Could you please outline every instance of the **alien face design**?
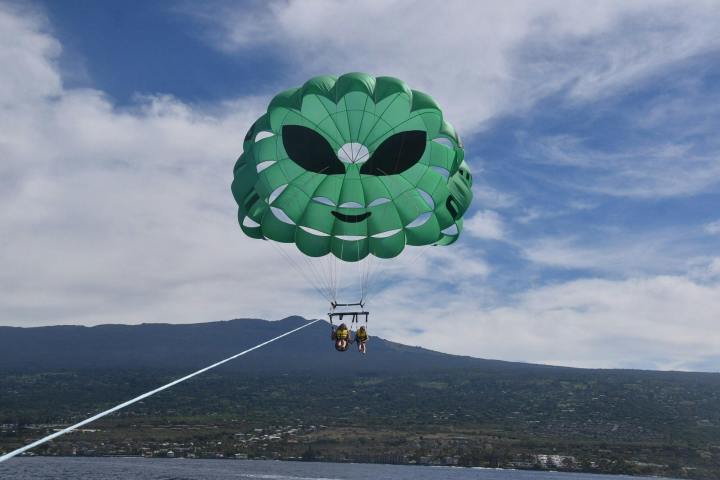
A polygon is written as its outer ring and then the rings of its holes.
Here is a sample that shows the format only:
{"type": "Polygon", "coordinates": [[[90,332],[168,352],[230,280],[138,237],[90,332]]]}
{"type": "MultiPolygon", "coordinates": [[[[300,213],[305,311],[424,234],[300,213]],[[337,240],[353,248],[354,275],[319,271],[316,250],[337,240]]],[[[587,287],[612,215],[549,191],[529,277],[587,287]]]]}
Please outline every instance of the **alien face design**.
{"type": "Polygon", "coordinates": [[[249,236],[283,242],[293,242],[307,255],[320,256],[331,253],[345,261],[356,261],[370,254],[385,258],[397,256],[406,245],[448,244],[456,240],[462,227],[462,217],[471,200],[471,177],[464,161],[462,147],[454,131],[430,97],[411,90],[401,81],[387,77],[374,78],[361,74],[348,74],[339,78],[321,77],[311,80],[303,87],[277,96],[271,103],[267,113],[256,122],[246,136],[243,153],[234,169],[233,193],[238,203],[241,226],[249,236]]]}
{"type": "MultiPolygon", "coordinates": [[[[400,174],[415,165],[420,159],[425,151],[427,134],[423,131],[406,131],[394,134],[384,140],[371,155],[365,145],[355,142],[346,143],[336,152],[325,138],[313,129],[298,125],[285,125],[282,131],[283,144],[290,159],[309,172],[328,175],[346,175],[353,166],[358,167],[360,175],[384,176],[400,174]]],[[[346,202],[339,206],[346,209],[359,209],[364,211],[352,215],[338,210],[332,210],[331,213],[337,220],[348,223],[356,223],[366,220],[373,213],[358,202],[346,202]]],[[[328,205],[334,206],[331,200],[326,197],[312,199],[328,205]]],[[[380,201],[389,199],[380,197],[380,201]]]]}

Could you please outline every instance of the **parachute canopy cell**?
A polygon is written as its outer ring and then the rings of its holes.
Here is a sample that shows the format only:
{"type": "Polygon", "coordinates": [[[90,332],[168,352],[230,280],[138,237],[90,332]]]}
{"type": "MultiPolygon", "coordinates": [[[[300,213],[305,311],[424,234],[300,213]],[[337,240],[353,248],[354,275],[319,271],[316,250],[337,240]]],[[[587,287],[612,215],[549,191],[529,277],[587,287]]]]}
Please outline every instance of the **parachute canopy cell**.
{"type": "Polygon", "coordinates": [[[312,78],[301,87],[284,91],[273,98],[264,114],[252,125],[244,139],[243,152],[235,164],[232,192],[238,205],[238,218],[243,232],[253,238],[295,244],[306,255],[316,257],[332,254],[342,260],[354,263],[370,255],[389,259],[400,254],[407,245],[450,245],[462,232],[463,216],[472,199],[472,180],[460,140],[436,103],[429,95],[409,88],[403,81],[390,77],[375,77],[361,73],[349,73],[339,77],[325,76],[312,78]]]}

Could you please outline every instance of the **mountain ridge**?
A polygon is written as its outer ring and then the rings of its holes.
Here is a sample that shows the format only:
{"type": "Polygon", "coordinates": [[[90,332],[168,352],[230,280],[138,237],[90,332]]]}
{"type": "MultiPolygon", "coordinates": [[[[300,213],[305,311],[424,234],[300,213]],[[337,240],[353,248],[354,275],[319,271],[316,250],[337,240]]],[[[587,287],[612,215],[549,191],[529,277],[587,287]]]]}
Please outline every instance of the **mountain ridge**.
{"type": "MultiPolygon", "coordinates": [[[[245,318],[186,324],[175,324],[167,322],[133,324],[65,325],[30,327],[0,327],[0,370],[13,371],[83,370],[94,369],[149,369],[173,370],[203,367],[312,321],[299,316],[291,316],[278,320],[245,318]]],[[[479,368],[491,371],[513,371],[529,373],[578,370],[591,371],[632,371],[662,374],[720,375],[712,372],[681,372],[628,369],[604,369],[580,368],[498,360],[450,354],[382,339],[371,335],[367,356],[362,356],[352,349],[344,353],[336,353],[329,338],[330,327],[327,321],[322,320],[306,330],[268,345],[251,354],[221,367],[226,370],[250,372],[311,372],[326,371],[329,365],[349,371],[408,373],[429,370],[443,370],[461,368],[479,368]]]]}
{"type": "MultiPolygon", "coordinates": [[[[106,324],[91,326],[64,325],[35,327],[0,327],[0,369],[37,371],[53,369],[124,368],[139,368],[168,369],[201,367],[232,355],[311,321],[298,316],[292,316],[272,321],[252,318],[225,320],[192,324],[148,323],[134,325],[106,324]]],[[[326,321],[320,321],[306,331],[271,344],[236,362],[231,362],[225,369],[247,371],[314,371],[326,368],[328,364],[350,370],[413,371],[424,369],[444,369],[478,367],[495,368],[514,368],[531,364],[454,355],[402,344],[371,336],[368,355],[362,356],[353,350],[341,354],[335,351],[329,338],[330,327],[326,321]]],[[[568,368],[537,365],[536,368],[568,368]]]]}

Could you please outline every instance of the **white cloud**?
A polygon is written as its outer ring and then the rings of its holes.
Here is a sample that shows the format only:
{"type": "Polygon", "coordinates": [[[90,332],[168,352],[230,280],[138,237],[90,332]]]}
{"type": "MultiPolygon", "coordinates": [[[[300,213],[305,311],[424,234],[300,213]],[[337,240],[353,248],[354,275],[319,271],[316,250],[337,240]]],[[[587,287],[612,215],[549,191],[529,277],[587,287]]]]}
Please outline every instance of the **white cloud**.
{"type": "Polygon", "coordinates": [[[534,289],[519,295],[514,304],[492,307],[480,284],[444,305],[442,311],[431,301],[415,304],[416,311],[428,311],[438,315],[429,326],[410,311],[395,317],[396,330],[390,334],[396,340],[425,345],[445,351],[482,357],[565,365],[581,367],[683,369],[687,365],[708,364],[703,360],[715,358],[720,354],[720,334],[716,326],[720,310],[720,284],[703,285],[678,276],[659,276],[621,280],[583,279],[534,289]],[[421,327],[426,333],[409,336],[408,331],[421,327]]]}
{"type": "MultiPolygon", "coordinates": [[[[514,195],[510,193],[501,191],[487,184],[481,183],[476,180],[473,185],[473,203],[485,208],[498,209],[508,208],[516,205],[520,200],[514,195]]],[[[479,175],[479,172],[475,172],[475,175],[479,175]]]]}
{"type": "MultiPolygon", "coordinates": [[[[439,100],[448,118],[463,135],[476,132],[504,113],[521,114],[552,94],[573,102],[591,102],[637,88],[649,79],[656,79],[687,60],[720,50],[716,26],[720,19],[716,2],[664,1],[610,1],[589,5],[585,2],[554,0],[533,2],[511,1],[500,4],[468,1],[447,2],[441,6],[432,2],[388,1],[269,1],[253,10],[230,3],[223,7],[199,8],[192,13],[208,23],[214,45],[227,52],[268,47],[291,64],[294,72],[287,85],[300,83],[311,75],[362,71],[405,78],[412,87],[429,92],[439,100]]],[[[654,121],[677,125],[680,117],[694,121],[681,123],[686,133],[680,132],[651,147],[635,146],[616,152],[601,152],[584,147],[578,138],[549,137],[534,151],[546,161],[589,169],[576,183],[550,178],[581,191],[615,196],[644,198],[689,195],[716,186],[720,177],[719,148],[699,149],[685,135],[708,121],[699,112],[715,115],[710,106],[718,103],[699,95],[698,108],[688,108],[680,101],[662,101],[647,112],[637,113],[636,123],[650,129],[654,121]]],[[[500,193],[491,187],[477,185],[477,203],[491,209],[513,201],[513,195],[500,193]]],[[[604,108],[600,103],[588,108],[604,108]]]]}
{"type": "Polygon", "coordinates": [[[295,67],[298,82],[313,74],[361,71],[404,78],[415,88],[431,92],[444,106],[450,120],[464,132],[476,131],[487,120],[501,113],[522,111],[547,95],[562,92],[577,100],[589,100],[603,97],[659,72],[673,63],[718,48],[720,40],[716,34],[717,6],[714,2],[641,1],[637,2],[610,1],[591,4],[570,1],[506,2],[501,5],[487,2],[447,2],[441,5],[432,2],[390,1],[304,1],[267,2],[261,9],[252,10],[230,3],[226,8],[202,8],[192,13],[209,22],[213,43],[223,50],[253,49],[266,44],[275,48],[295,67]]]}
{"type": "MultiPolygon", "coordinates": [[[[163,95],[141,98],[130,108],[118,108],[102,91],[65,88],[56,64],[60,48],[40,14],[0,7],[0,57],[17,67],[0,72],[0,323],[20,325],[161,321],[182,323],[246,316],[277,318],[289,314],[316,316],[324,304],[268,243],[244,238],[236,224],[234,203],[229,191],[233,161],[239,153],[245,130],[265,106],[266,98],[243,98],[208,110],[163,95]]],[[[633,256],[639,258],[629,280],[587,279],[530,289],[507,302],[491,285],[495,271],[467,235],[451,248],[414,249],[375,276],[379,290],[371,302],[373,331],[396,340],[451,352],[513,360],[542,361],[581,366],[641,366],[667,368],[698,363],[719,353],[715,323],[720,313],[717,258],[709,262],[704,279],[641,274],[648,263],[640,249],[614,255],[615,244],[605,251],[549,241],[529,246],[525,254],[536,264],[594,268],[601,263],[621,265],[633,256]],[[413,328],[425,328],[427,333],[409,334],[413,328]]],[[[551,49],[523,72],[517,59],[524,47],[547,32],[545,41],[559,45],[571,37],[592,45],[581,54],[600,59],[593,79],[573,84],[576,98],[599,95],[645,73],[641,68],[626,72],[628,57],[614,57],[622,44],[607,52],[605,39],[633,14],[607,2],[599,6],[522,3],[500,9],[451,3],[445,9],[401,2],[354,4],[292,3],[239,19],[232,45],[248,46],[248,38],[290,43],[289,54],[299,58],[298,80],[311,73],[359,69],[411,78],[413,86],[444,94],[453,119],[472,130],[497,113],[522,107],[575,78],[586,65],[560,62],[560,73],[551,73],[561,54],[551,49]],[[451,31],[428,35],[427,18],[456,25],[451,31]],[[367,35],[370,24],[385,35],[367,35]],[[330,22],[345,15],[355,21],[330,22]],[[387,35],[396,37],[386,49],[387,35]]],[[[702,15],[703,4],[693,3],[675,20],[658,6],[663,22],[678,26],[666,39],[640,33],[631,47],[649,57],[627,56],[656,70],[662,65],[663,46],[680,34],[704,39],[705,30],[689,31],[687,25],[702,15]]],[[[468,231],[483,238],[505,238],[502,219],[494,210],[516,206],[517,197],[485,186],[475,188],[484,209],[468,220],[468,231]]],[[[688,41],[682,50],[699,52],[714,45],[688,41]]]]}
{"type": "Polygon", "coordinates": [[[164,96],[139,98],[132,108],[118,108],[98,90],[64,88],[57,68],[60,46],[46,31],[45,19],[33,12],[16,12],[5,6],[0,9],[1,37],[0,56],[14,66],[0,72],[0,155],[0,323],[22,325],[158,321],[189,322],[228,318],[249,313],[270,318],[287,314],[312,312],[303,295],[306,291],[277,255],[267,244],[247,239],[237,227],[234,201],[229,190],[233,164],[241,150],[244,133],[265,106],[267,99],[246,98],[213,107],[211,111],[164,96]],[[290,309],[283,313],[276,307],[277,291],[286,288],[290,309]]]}
{"type": "Polygon", "coordinates": [[[605,272],[612,272],[620,274],[632,268],[628,261],[635,265],[639,263],[645,268],[656,260],[656,247],[646,244],[630,242],[623,242],[622,247],[617,244],[610,244],[606,237],[601,244],[588,245],[584,243],[579,239],[564,237],[559,238],[549,237],[534,241],[524,247],[523,254],[530,261],[541,265],[566,269],[586,269],[605,272]]]}
{"type": "Polygon", "coordinates": [[[708,272],[713,276],[717,278],[720,278],[720,258],[714,258],[711,262],[708,267],[708,272]]]}
{"type": "Polygon", "coordinates": [[[577,175],[555,175],[543,177],[544,181],[585,192],[598,193],[620,197],[651,198],[693,195],[714,188],[720,184],[720,150],[712,147],[706,152],[698,153],[694,143],[675,143],[664,140],[649,146],[627,146],[621,151],[606,152],[586,147],[582,139],[568,135],[539,138],[526,146],[526,156],[534,162],[573,168],[579,171],[577,175]]]}
{"type": "Polygon", "coordinates": [[[708,223],[704,226],[704,228],[707,233],[714,234],[720,234],[720,220],[708,223]]]}
{"type": "Polygon", "coordinates": [[[490,210],[482,210],[475,213],[472,217],[468,218],[464,221],[463,229],[465,233],[475,238],[498,240],[502,240],[505,236],[505,229],[501,217],[497,212],[490,210]]]}
{"type": "Polygon", "coordinates": [[[713,282],[720,281],[720,257],[708,257],[697,259],[689,270],[688,277],[697,282],[708,284],[713,282]]]}
{"type": "Polygon", "coordinates": [[[615,228],[598,228],[586,230],[582,236],[549,236],[533,240],[527,240],[515,243],[525,258],[537,266],[571,270],[587,270],[596,275],[603,275],[615,278],[632,277],[647,275],[686,275],[696,270],[699,265],[706,265],[707,255],[700,247],[701,236],[693,238],[685,230],[669,229],[665,230],[633,231],[615,228]]]}
{"type": "Polygon", "coordinates": [[[530,224],[539,220],[547,220],[576,214],[581,211],[586,211],[595,209],[598,205],[590,202],[570,199],[565,199],[563,207],[550,207],[546,206],[540,207],[534,206],[523,208],[521,213],[513,218],[514,221],[523,224],[530,224]]]}
{"type": "Polygon", "coordinates": [[[51,97],[61,93],[61,80],[54,61],[61,49],[59,42],[47,33],[47,22],[40,12],[34,10],[27,6],[23,7],[16,5],[4,5],[0,10],[0,32],[2,32],[3,45],[0,51],[0,64],[4,65],[3,73],[0,77],[0,104],[5,108],[19,105],[24,101],[35,99],[39,97],[51,97]]]}

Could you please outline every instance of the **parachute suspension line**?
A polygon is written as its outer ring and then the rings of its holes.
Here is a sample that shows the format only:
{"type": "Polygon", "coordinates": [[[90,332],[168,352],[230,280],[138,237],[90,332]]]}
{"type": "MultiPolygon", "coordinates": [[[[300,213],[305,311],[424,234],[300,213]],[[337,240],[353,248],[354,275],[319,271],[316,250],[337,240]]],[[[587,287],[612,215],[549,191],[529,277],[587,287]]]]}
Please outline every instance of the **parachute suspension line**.
{"type": "MultiPolygon", "coordinates": [[[[329,301],[334,301],[335,294],[333,290],[332,282],[329,276],[324,274],[321,267],[323,262],[320,262],[320,266],[314,264],[315,257],[307,257],[303,254],[299,255],[305,265],[305,267],[293,257],[292,253],[286,251],[284,247],[280,245],[275,245],[276,241],[268,240],[280,253],[286,260],[322,297],[329,301]]],[[[298,178],[303,175],[307,176],[302,183],[303,188],[307,186],[314,177],[311,175],[301,174],[298,178]]]]}
{"type": "Polygon", "coordinates": [[[339,261],[336,256],[331,254],[332,255],[328,255],[328,263],[330,266],[330,270],[333,282],[333,299],[337,302],[338,278],[338,274],[337,270],[339,261]]]}
{"type": "Polygon", "coordinates": [[[325,257],[328,255],[320,257],[316,257],[317,264],[317,268],[324,279],[330,294],[331,300],[334,300],[333,285],[332,279],[329,270],[328,261],[325,257]]]}
{"type": "MultiPolygon", "coordinates": [[[[414,253],[416,253],[409,259],[406,264],[413,265],[417,263],[422,260],[424,262],[428,253],[430,250],[431,245],[421,245],[413,247],[417,249],[414,253]]],[[[416,216],[421,214],[419,209],[416,204],[416,216]]]]}
{"type": "Polygon", "coordinates": [[[331,276],[329,274],[328,263],[327,259],[323,257],[317,257],[318,269],[325,280],[325,281],[332,301],[334,298],[332,280],[331,276]]]}
{"type": "MultiPolygon", "coordinates": [[[[315,282],[323,292],[322,296],[329,300],[333,298],[332,286],[329,277],[325,275],[321,268],[318,268],[322,265],[322,261],[320,261],[320,266],[315,264],[315,257],[308,257],[301,253],[300,257],[304,263],[307,272],[312,275],[315,280],[315,282]]],[[[313,178],[311,175],[307,175],[305,181],[301,184],[304,189],[313,178]]],[[[300,269],[302,269],[302,265],[300,265],[300,269]]]]}
{"type": "Polygon", "coordinates": [[[364,294],[363,299],[369,296],[371,285],[370,280],[371,282],[371,275],[378,266],[380,262],[377,258],[372,258],[369,263],[366,269],[364,280],[364,294]]]}
{"type": "Polygon", "coordinates": [[[368,297],[369,291],[369,287],[370,271],[374,264],[376,260],[371,259],[366,266],[363,275],[363,289],[362,302],[368,297]]]}
{"type": "Polygon", "coordinates": [[[295,270],[303,276],[310,286],[311,286],[324,298],[330,300],[330,296],[328,292],[324,291],[320,282],[316,279],[311,278],[305,270],[293,259],[291,255],[284,251],[283,247],[276,245],[274,241],[269,240],[269,242],[285,259],[295,270]]]}
{"type": "Polygon", "coordinates": [[[362,272],[364,260],[360,260],[360,243],[358,240],[357,245],[357,259],[358,257],[357,266],[357,276],[360,280],[360,293],[359,291],[360,300],[358,301],[363,302],[363,297],[364,291],[362,279],[362,272]]]}
{"type": "Polygon", "coordinates": [[[366,296],[369,296],[371,291],[376,272],[377,272],[383,269],[385,262],[379,258],[373,258],[367,270],[365,284],[366,282],[366,296]]]}
{"type": "Polygon", "coordinates": [[[367,274],[374,261],[375,256],[371,250],[366,258],[366,263],[364,266],[361,279],[361,290],[362,292],[360,301],[364,303],[367,296],[367,290],[368,286],[367,284],[368,278],[367,274]]]}
{"type": "Polygon", "coordinates": [[[370,263],[367,268],[364,281],[365,287],[365,291],[364,295],[365,297],[369,296],[372,290],[372,285],[374,285],[374,281],[381,270],[382,271],[384,269],[382,263],[379,259],[372,259],[370,263]]]}
{"type": "Polygon", "coordinates": [[[316,277],[310,269],[306,269],[301,265],[288,253],[283,250],[283,247],[277,247],[281,254],[294,269],[303,276],[308,283],[310,285],[324,298],[328,298],[329,295],[323,286],[321,281],[316,277]]]}
{"type": "Polygon", "coordinates": [[[321,258],[314,257],[316,258],[309,258],[307,259],[309,263],[313,264],[312,267],[318,272],[318,276],[322,279],[331,298],[335,297],[332,280],[327,271],[326,265],[328,260],[321,258]]]}
{"type": "MultiPolygon", "coordinates": [[[[311,260],[307,258],[301,255],[299,257],[305,265],[303,269],[303,265],[297,262],[294,263],[298,265],[298,269],[301,273],[306,272],[306,277],[312,277],[314,284],[317,285],[316,290],[320,291],[322,296],[327,299],[331,296],[331,294],[321,275],[315,270],[314,266],[311,262],[311,260]]],[[[292,260],[292,254],[285,252],[288,257],[292,260]]]]}
{"type": "MultiPolygon", "coordinates": [[[[363,298],[369,296],[373,289],[373,286],[376,286],[376,281],[380,273],[388,269],[387,265],[378,259],[371,259],[371,262],[367,270],[366,275],[363,280],[365,287],[363,298]]],[[[427,254],[428,246],[418,246],[418,250],[412,258],[412,259],[406,262],[401,262],[400,264],[405,263],[411,265],[416,263],[422,257],[427,254]]],[[[415,208],[415,216],[417,217],[422,213],[416,203],[415,208]]],[[[401,268],[400,265],[395,264],[391,269],[401,268]]],[[[405,246],[406,252],[410,245],[405,246]]]]}
{"type": "Polygon", "coordinates": [[[364,275],[367,265],[370,261],[367,256],[363,261],[358,267],[358,275],[360,279],[360,302],[363,302],[365,297],[365,275],[364,275]]]}
{"type": "Polygon", "coordinates": [[[319,318],[275,337],[211,365],[203,368],[176,380],[124,402],[73,425],[53,433],[36,441],[1,456],[0,457],[0,463],[8,460],[16,456],[33,448],[79,428],[101,418],[167,389],[237,358],[258,349],[320,321],[319,318]]]}
{"type": "Polygon", "coordinates": [[[334,274],[334,263],[336,260],[333,254],[330,253],[324,256],[326,257],[323,260],[325,265],[325,269],[327,273],[326,277],[328,280],[330,288],[333,301],[337,301],[337,287],[336,280],[334,274]]]}
{"type": "Polygon", "coordinates": [[[325,259],[326,266],[328,273],[328,278],[330,279],[330,283],[332,292],[332,298],[335,303],[337,300],[337,284],[335,276],[335,264],[334,266],[335,260],[334,255],[328,254],[325,259]]]}
{"type": "Polygon", "coordinates": [[[341,252],[340,258],[338,262],[339,277],[338,279],[341,285],[342,285],[342,276],[344,268],[344,249],[345,243],[344,240],[341,244],[341,252]]]}
{"type": "Polygon", "coordinates": [[[338,291],[341,287],[341,283],[340,281],[342,261],[333,255],[333,268],[334,272],[333,274],[335,285],[335,296],[337,299],[338,291]]]}
{"type": "Polygon", "coordinates": [[[330,299],[334,298],[332,280],[323,267],[325,261],[320,257],[308,257],[303,254],[299,256],[303,261],[318,283],[322,286],[326,299],[330,299]]]}
{"type": "Polygon", "coordinates": [[[286,252],[283,246],[277,245],[272,241],[270,241],[273,245],[290,264],[295,270],[299,272],[318,293],[324,298],[328,299],[332,296],[330,290],[324,280],[322,275],[317,272],[311,260],[302,255],[299,258],[308,266],[305,268],[295,259],[293,257],[291,253],[286,252]]]}
{"type": "Polygon", "coordinates": [[[361,270],[361,302],[364,302],[367,297],[368,292],[368,288],[369,272],[375,262],[374,255],[371,254],[366,257],[366,261],[361,270]]]}
{"type": "Polygon", "coordinates": [[[307,266],[308,269],[314,276],[322,286],[324,291],[326,292],[326,297],[332,297],[332,292],[331,287],[328,282],[328,280],[321,270],[318,265],[315,265],[314,261],[315,257],[308,257],[301,255],[300,257],[307,266]]]}

